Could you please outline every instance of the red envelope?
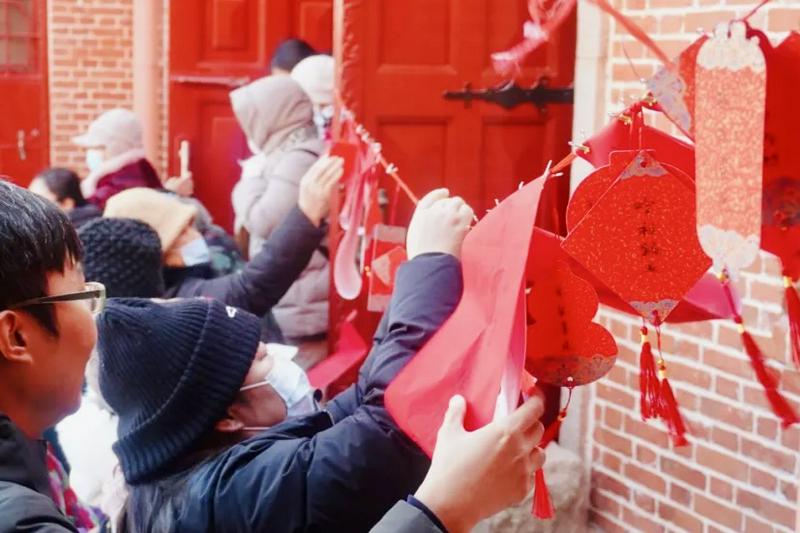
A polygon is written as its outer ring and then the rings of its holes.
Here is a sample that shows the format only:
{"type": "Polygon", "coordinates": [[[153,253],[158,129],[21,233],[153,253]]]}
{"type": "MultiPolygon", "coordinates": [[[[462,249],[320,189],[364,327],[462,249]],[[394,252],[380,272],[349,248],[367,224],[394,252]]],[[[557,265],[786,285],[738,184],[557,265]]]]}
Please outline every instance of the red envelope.
{"type": "Polygon", "coordinates": [[[709,268],[710,261],[701,250],[696,235],[693,215],[694,196],[691,190],[656,161],[649,151],[639,151],[609,189],[567,237],[563,245],[565,250],[603,283],[654,325],[660,325],[709,268]]]}
{"type": "Polygon", "coordinates": [[[588,384],[605,375],[612,367],[616,359],[617,347],[612,335],[604,328],[592,321],[598,307],[598,298],[591,285],[573,274],[565,262],[558,261],[548,269],[540,269],[528,283],[528,321],[526,363],[527,370],[540,381],[551,385],[568,387],[588,384]]]}
{"type": "MultiPolygon", "coordinates": [[[[509,358],[519,364],[509,386],[519,388],[524,354],[525,325],[523,280],[538,206],[545,180],[541,177],[512,194],[486,215],[467,235],[462,250],[464,293],[454,313],[390,385],[385,396],[386,406],[402,430],[430,455],[435,445],[436,435],[451,397],[457,393],[464,396],[468,406],[464,426],[471,430],[481,427],[493,419],[509,358]]],[[[516,400],[519,393],[506,387],[504,393],[505,398],[516,400]]]]}
{"type": "Polygon", "coordinates": [[[334,143],[329,150],[329,155],[341,157],[344,161],[343,175],[340,181],[344,184],[350,182],[354,177],[356,169],[357,161],[359,157],[359,147],[356,143],[342,141],[334,143]]]}

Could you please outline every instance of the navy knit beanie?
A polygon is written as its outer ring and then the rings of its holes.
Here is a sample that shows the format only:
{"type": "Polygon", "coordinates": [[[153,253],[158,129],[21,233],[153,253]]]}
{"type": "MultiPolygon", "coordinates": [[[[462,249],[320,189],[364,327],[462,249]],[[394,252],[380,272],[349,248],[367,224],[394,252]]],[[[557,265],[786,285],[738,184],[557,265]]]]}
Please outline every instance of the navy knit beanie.
{"type": "Polygon", "coordinates": [[[83,269],[87,280],[104,283],[108,297],[141,297],[146,298],[162,296],[165,290],[162,268],[162,251],[159,237],[155,230],[145,223],[137,220],[120,218],[98,218],[83,225],[78,232],[85,251],[83,262],[83,269]]]}
{"type": "Polygon", "coordinates": [[[260,328],[257,317],[214,300],[190,299],[158,303],[144,299],[111,299],[98,320],[99,381],[102,395],[119,417],[118,440],[113,446],[126,480],[130,485],[159,479],[171,462],[191,451],[198,439],[214,427],[234,400],[249,370],[258,348],[260,328]]]}

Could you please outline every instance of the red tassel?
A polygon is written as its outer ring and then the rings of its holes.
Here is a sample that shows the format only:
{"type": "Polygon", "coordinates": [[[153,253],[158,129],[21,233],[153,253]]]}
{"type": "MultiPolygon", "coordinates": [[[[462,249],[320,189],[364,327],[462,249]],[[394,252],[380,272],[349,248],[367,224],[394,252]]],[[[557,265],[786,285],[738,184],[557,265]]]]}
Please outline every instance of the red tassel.
{"type": "Polygon", "coordinates": [[[640,392],[640,408],[642,419],[645,420],[657,417],[658,398],[659,394],[659,383],[657,377],[655,363],[651,345],[649,341],[647,328],[643,326],[641,330],[640,374],[639,378],[640,392]]]}
{"type": "Polygon", "coordinates": [[[764,389],[768,400],[773,411],[776,416],[781,419],[782,425],[785,428],[795,423],[800,422],[800,418],[789,403],[783,397],[778,390],[777,383],[774,376],[769,372],[764,361],[764,356],[760,349],[753,338],[740,322],[741,318],[737,317],[737,324],[744,346],[744,348],[750,359],[751,364],[759,381],[764,389]]]}
{"type": "Polygon", "coordinates": [[[559,414],[558,418],[547,427],[539,444],[539,447],[543,449],[551,443],[555,439],[558,434],[560,427],[562,419],[563,412],[559,414]]]}
{"type": "MultiPolygon", "coordinates": [[[[532,513],[536,518],[544,520],[550,519],[554,516],[554,512],[545,480],[543,468],[539,468],[535,474],[535,483],[532,513]]],[[[570,384],[568,388],[568,397],[565,406],[560,412],[556,420],[550,424],[545,431],[538,447],[544,450],[557,436],[562,422],[566,416],[572,397],[573,388],[570,384]]],[[[568,382],[572,383],[572,378],[569,378],[568,382]]]]}
{"type": "Polygon", "coordinates": [[[785,292],[785,297],[790,328],[790,334],[789,338],[792,349],[793,358],[796,368],[800,369],[800,298],[797,291],[794,287],[791,278],[784,276],[785,292]]]}
{"type": "Polygon", "coordinates": [[[545,480],[543,468],[536,471],[535,478],[535,485],[533,501],[533,515],[538,519],[545,520],[553,518],[554,512],[548,489],[545,480]]]}
{"type": "Polygon", "coordinates": [[[688,442],[685,437],[686,430],[685,425],[679,410],[677,402],[668,379],[664,375],[660,385],[660,399],[659,408],[660,414],[666,425],[674,446],[686,446],[688,442]]]}
{"type": "MultiPolygon", "coordinates": [[[[735,314],[734,319],[741,337],[745,351],[750,359],[751,365],[759,381],[764,389],[769,403],[774,413],[781,421],[784,428],[796,423],[800,422],[800,418],[789,403],[783,398],[778,390],[777,383],[773,375],[769,373],[764,361],[765,357],[753,338],[743,325],[743,321],[741,315],[735,314]]],[[[735,312],[735,306],[733,302],[733,296],[727,271],[723,271],[719,277],[723,285],[724,291],[731,309],[735,312]]],[[[787,303],[791,297],[787,294],[787,303]]]]}

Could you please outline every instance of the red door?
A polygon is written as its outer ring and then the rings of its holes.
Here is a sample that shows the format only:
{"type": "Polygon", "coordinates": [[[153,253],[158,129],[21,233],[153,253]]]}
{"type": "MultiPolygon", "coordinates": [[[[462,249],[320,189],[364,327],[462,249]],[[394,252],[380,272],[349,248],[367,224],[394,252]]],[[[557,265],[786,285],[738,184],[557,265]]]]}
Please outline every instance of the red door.
{"type": "MultiPolygon", "coordinates": [[[[569,152],[572,124],[572,105],[550,105],[545,113],[529,103],[508,111],[493,103],[475,101],[470,104],[442,99],[445,91],[462,89],[468,82],[475,90],[505,82],[491,69],[490,54],[510,47],[521,39],[523,21],[528,18],[527,0],[388,0],[376,1],[336,0],[336,55],[342,66],[340,89],[344,102],[381,145],[384,154],[419,197],[433,188],[445,186],[471,204],[479,216],[516,189],[519,183],[540,175],[548,160],[558,160],[569,152]]],[[[574,11],[559,31],[527,60],[516,81],[525,88],[546,75],[552,88],[572,86],[575,57],[576,19],[574,11]]],[[[369,339],[380,317],[365,310],[364,296],[354,302],[344,302],[331,289],[331,331],[354,309],[360,310],[355,323],[364,338],[369,339]]],[[[560,213],[562,221],[570,186],[565,178],[544,211],[560,213]]],[[[549,402],[545,422],[555,418],[558,408],[558,389],[545,390],[549,402]]],[[[397,223],[406,224],[414,207],[404,198],[399,199],[397,223]]],[[[333,254],[339,236],[336,223],[331,240],[333,254]]],[[[388,181],[384,186],[391,195],[395,189],[388,181]]]]}
{"type": "MultiPolygon", "coordinates": [[[[479,215],[516,189],[519,183],[540,175],[549,159],[558,160],[569,152],[572,123],[572,105],[549,104],[544,113],[530,103],[508,111],[493,103],[475,101],[468,103],[443,99],[443,92],[462,89],[469,82],[474,90],[494,86],[504,81],[491,69],[490,54],[510,47],[521,39],[522,24],[528,17],[527,0],[392,0],[374,1],[336,0],[337,58],[343,66],[339,84],[344,102],[381,145],[386,158],[397,165],[401,176],[419,196],[436,187],[446,187],[469,202],[479,215]]],[[[574,12],[547,45],[532,54],[520,72],[517,83],[525,88],[546,75],[552,88],[572,85],[575,56],[576,20],[574,12]]],[[[363,302],[344,303],[332,292],[332,327],[354,307],[363,309],[363,302]]],[[[397,222],[406,224],[414,207],[403,197],[399,198],[397,222]]],[[[377,317],[359,315],[361,333],[368,337],[377,317]]],[[[563,180],[564,186],[555,200],[563,213],[568,197],[568,180],[563,180]]],[[[384,184],[391,196],[395,189],[391,183],[384,184]]]]}
{"type": "Polygon", "coordinates": [[[330,0],[171,0],[170,5],[170,39],[169,168],[174,175],[179,169],[178,148],[182,139],[190,142],[190,167],[194,174],[197,196],[209,209],[216,222],[230,231],[233,222],[230,193],[241,172],[237,162],[250,154],[230,107],[228,93],[236,87],[266,74],[268,62],[276,45],[285,38],[295,36],[305,39],[320,50],[329,50],[331,41],[332,9],[330,0]]]}
{"type": "Polygon", "coordinates": [[[48,165],[48,119],[46,13],[44,0],[0,0],[0,96],[0,174],[9,176],[16,183],[26,186],[33,176],[48,165]]]}

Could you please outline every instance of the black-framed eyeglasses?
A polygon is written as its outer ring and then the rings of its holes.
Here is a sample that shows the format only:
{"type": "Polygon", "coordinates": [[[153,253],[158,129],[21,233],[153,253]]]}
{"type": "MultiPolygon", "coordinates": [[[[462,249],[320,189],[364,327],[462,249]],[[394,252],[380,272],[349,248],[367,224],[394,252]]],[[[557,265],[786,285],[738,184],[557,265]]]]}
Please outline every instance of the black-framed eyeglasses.
{"type": "Polygon", "coordinates": [[[27,300],[8,307],[9,311],[35,305],[50,304],[69,301],[87,301],[92,314],[97,315],[103,310],[106,298],[106,290],[104,284],[97,282],[87,282],[83,291],[59,295],[40,297],[27,300]]]}

